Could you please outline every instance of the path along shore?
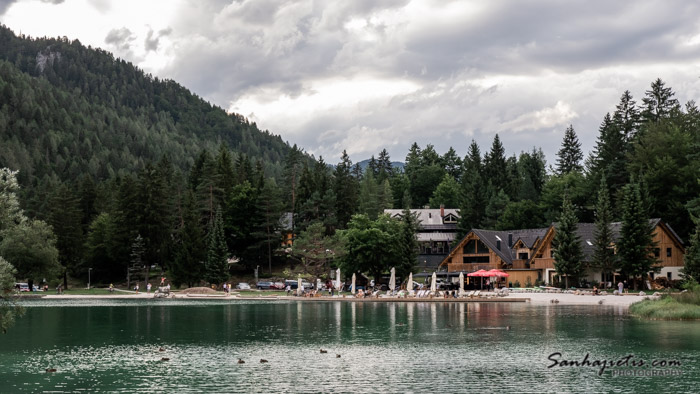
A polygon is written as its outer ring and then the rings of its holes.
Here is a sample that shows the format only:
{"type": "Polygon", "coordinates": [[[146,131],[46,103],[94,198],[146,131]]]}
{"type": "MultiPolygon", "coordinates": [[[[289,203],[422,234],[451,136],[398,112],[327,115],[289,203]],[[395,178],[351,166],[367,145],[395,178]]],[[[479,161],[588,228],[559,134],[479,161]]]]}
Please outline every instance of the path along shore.
{"type": "MultiPolygon", "coordinates": [[[[632,304],[643,300],[645,297],[637,294],[611,295],[581,295],[566,293],[512,293],[506,296],[469,298],[412,298],[385,297],[375,298],[354,298],[348,295],[344,297],[342,296],[303,297],[287,296],[283,293],[271,293],[255,297],[240,296],[235,293],[229,296],[218,294],[184,295],[173,292],[174,298],[181,300],[192,300],[213,299],[234,301],[239,300],[253,300],[266,301],[285,300],[311,302],[343,301],[352,302],[479,302],[528,302],[532,304],[585,305],[600,305],[623,306],[627,307],[632,304]]],[[[40,298],[53,300],[66,299],[144,299],[153,298],[153,294],[129,292],[121,292],[111,295],[45,295],[40,298]]],[[[647,296],[652,299],[657,297],[647,296]]]]}

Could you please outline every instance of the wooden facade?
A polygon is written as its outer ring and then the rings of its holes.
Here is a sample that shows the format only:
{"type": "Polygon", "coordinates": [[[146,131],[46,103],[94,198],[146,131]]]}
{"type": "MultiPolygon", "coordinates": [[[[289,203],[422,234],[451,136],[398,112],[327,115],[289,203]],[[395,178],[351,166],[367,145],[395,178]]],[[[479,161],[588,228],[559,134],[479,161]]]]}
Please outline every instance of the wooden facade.
{"type": "MultiPolygon", "coordinates": [[[[532,284],[538,279],[550,284],[555,273],[554,258],[552,243],[556,230],[554,224],[546,229],[531,229],[507,231],[502,232],[476,229],[469,232],[442,262],[440,266],[446,266],[448,272],[473,272],[479,270],[501,269],[510,274],[507,282],[514,283],[518,281],[524,286],[529,275],[532,284]],[[514,236],[516,241],[512,243],[514,236]]],[[[679,270],[683,265],[684,248],[682,242],[671,228],[659,219],[652,219],[649,226],[654,226],[654,241],[656,245],[653,253],[659,262],[660,275],[665,275],[670,279],[678,275],[679,270]]],[[[584,261],[592,260],[595,224],[580,223],[577,228],[577,234],[581,240],[584,253],[584,261]]],[[[599,280],[600,273],[589,272],[588,277],[592,280],[599,280]]],[[[622,223],[612,223],[613,232],[618,234],[622,223]]]]}

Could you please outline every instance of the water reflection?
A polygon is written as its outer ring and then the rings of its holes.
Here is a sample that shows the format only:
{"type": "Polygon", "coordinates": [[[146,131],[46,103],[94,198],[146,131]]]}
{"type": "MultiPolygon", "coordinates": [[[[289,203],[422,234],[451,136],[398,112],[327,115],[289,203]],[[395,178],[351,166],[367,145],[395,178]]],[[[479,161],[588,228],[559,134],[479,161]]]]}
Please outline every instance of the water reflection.
{"type": "Polygon", "coordinates": [[[231,391],[321,391],[330,392],[365,391],[445,391],[593,391],[694,391],[700,371],[700,331],[694,322],[645,322],[627,317],[618,308],[538,306],[524,304],[285,302],[108,302],[104,306],[94,302],[58,307],[61,303],[28,305],[28,312],[7,335],[0,337],[0,375],[5,383],[0,392],[76,391],[154,392],[222,390],[231,391]],[[679,358],[683,363],[683,378],[629,379],[599,376],[592,370],[548,369],[547,355],[558,351],[570,358],[579,358],[588,353],[597,357],[617,357],[633,352],[640,357],[679,358]],[[58,368],[55,374],[44,373],[48,366],[58,368]],[[318,348],[328,349],[328,354],[320,354],[318,348]],[[266,364],[258,363],[261,358],[270,361],[266,364]],[[239,366],[238,357],[247,361],[239,366]]]}

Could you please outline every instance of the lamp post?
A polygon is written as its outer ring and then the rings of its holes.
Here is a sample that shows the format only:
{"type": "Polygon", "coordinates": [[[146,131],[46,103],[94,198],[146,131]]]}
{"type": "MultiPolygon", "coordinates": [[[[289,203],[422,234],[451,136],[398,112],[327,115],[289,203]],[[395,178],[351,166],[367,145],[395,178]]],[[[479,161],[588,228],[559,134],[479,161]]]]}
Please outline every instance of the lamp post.
{"type": "Polygon", "coordinates": [[[92,268],[89,268],[88,271],[89,276],[88,281],[88,290],[90,289],[91,285],[91,272],[92,268]]]}
{"type": "Polygon", "coordinates": [[[257,287],[258,277],[259,267],[261,266],[257,265],[255,271],[255,281],[257,287]]]}

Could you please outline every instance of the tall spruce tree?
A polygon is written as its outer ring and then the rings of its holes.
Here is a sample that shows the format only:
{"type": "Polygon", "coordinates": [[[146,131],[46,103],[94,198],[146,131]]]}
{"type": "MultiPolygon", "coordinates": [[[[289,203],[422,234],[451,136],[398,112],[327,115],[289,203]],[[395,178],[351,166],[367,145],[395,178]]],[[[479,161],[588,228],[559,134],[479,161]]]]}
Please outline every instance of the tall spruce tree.
{"type": "Polygon", "coordinates": [[[583,168],[581,162],[583,158],[583,154],[581,150],[581,144],[578,139],[572,125],[568,126],[565,132],[561,147],[557,154],[557,167],[556,171],[560,176],[572,172],[582,172],[583,168]]]}
{"type": "Polygon", "coordinates": [[[476,142],[473,139],[468,149],[468,153],[463,162],[463,173],[460,184],[460,199],[459,203],[460,211],[460,217],[458,223],[458,235],[455,239],[460,239],[470,231],[475,228],[481,228],[485,216],[486,198],[486,187],[483,176],[483,170],[480,151],[476,142]]]}
{"type": "Polygon", "coordinates": [[[218,285],[224,282],[228,279],[228,252],[224,232],[224,226],[221,205],[216,209],[214,221],[211,224],[208,236],[208,242],[207,255],[205,265],[205,280],[210,283],[218,285]]]}
{"type": "MultiPolygon", "coordinates": [[[[617,119],[613,120],[608,113],[599,128],[599,135],[596,144],[592,167],[589,174],[589,180],[592,189],[601,183],[601,179],[604,179],[608,189],[608,193],[619,193],[623,187],[629,180],[629,173],[627,167],[627,154],[630,148],[626,135],[626,129],[637,130],[633,128],[634,121],[625,118],[634,117],[633,113],[624,115],[616,113],[617,119]]],[[[612,206],[618,208],[613,210],[613,212],[621,212],[621,197],[614,194],[610,194],[613,199],[612,206]]]]}
{"type": "Polygon", "coordinates": [[[696,224],[694,233],[691,236],[689,242],[689,246],[684,257],[684,267],[682,271],[683,276],[687,279],[691,278],[697,282],[700,282],[700,219],[696,219],[696,224]]]}
{"type": "Polygon", "coordinates": [[[204,233],[201,227],[199,212],[196,203],[196,198],[192,190],[187,190],[181,209],[180,225],[178,231],[175,233],[177,240],[175,247],[175,256],[170,270],[173,283],[178,286],[185,284],[189,287],[191,287],[201,280],[204,272],[204,263],[206,256],[205,252],[206,248],[204,233]]]}
{"type": "MultiPolygon", "coordinates": [[[[486,183],[494,186],[492,190],[495,196],[499,189],[508,190],[507,164],[505,154],[505,150],[497,133],[494,137],[490,151],[485,154],[482,174],[486,183]]],[[[470,175],[465,172],[465,177],[470,175]]]]}
{"type": "Polygon", "coordinates": [[[619,267],[618,261],[611,246],[614,241],[611,225],[612,219],[611,207],[604,176],[599,189],[595,213],[596,214],[594,236],[594,243],[593,265],[601,270],[605,277],[605,283],[607,288],[608,277],[612,277],[612,273],[616,271],[619,267]]]}
{"type": "Polygon", "coordinates": [[[401,224],[399,239],[399,261],[396,267],[396,274],[401,277],[405,278],[414,270],[417,262],[418,250],[419,246],[416,236],[419,226],[416,213],[412,213],[410,209],[406,208],[402,211],[401,224]]]}
{"type": "Polygon", "coordinates": [[[670,117],[672,113],[680,109],[679,104],[677,99],[673,98],[675,94],[670,87],[666,87],[664,82],[658,77],[651,85],[651,89],[645,92],[645,96],[642,100],[643,104],[643,109],[641,115],[644,122],[658,122],[663,119],[670,117]]]}
{"type": "Polygon", "coordinates": [[[352,175],[352,163],[346,151],[343,151],[340,163],[337,164],[334,174],[334,182],[333,187],[336,197],[336,216],[339,228],[346,228],[347,224],[353,215],[357,210],[358,198],[358,180],[352,175]]]}
{"type": "MultiPolygon", "coordinates": [[[[655,242],[653,241],[654,229],[650,224],[648,214],[643,201],[639,184],[634,181],[625,186],[623,192],[624,198],[623,203],[622,224],[618,246],[621,270],[623,274],[630,275],[634,279],[638,276],[644,277],[649,271],[658,271],[654,266],[657,261],[654,255],[655,242]]],[[[637,290],[637,281],[634,280],[634,290],[637,290]]]]}
{"type": "Polygon", "coordinates": [[[556,271],[560,276],[564,276],[565,284],[565,288],[569,288],[569,277],[573,277],[578,278],[584,269],[583,262],[583,253],[580,239],[577,233],[578,221],[572,203],[566,194],[563,201],[561,216],[555,230],[555,235],[552,244],[553,249],[554,265],[556,271]]]}

